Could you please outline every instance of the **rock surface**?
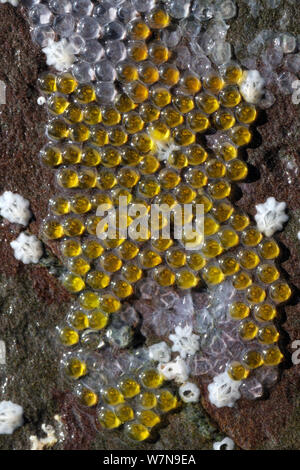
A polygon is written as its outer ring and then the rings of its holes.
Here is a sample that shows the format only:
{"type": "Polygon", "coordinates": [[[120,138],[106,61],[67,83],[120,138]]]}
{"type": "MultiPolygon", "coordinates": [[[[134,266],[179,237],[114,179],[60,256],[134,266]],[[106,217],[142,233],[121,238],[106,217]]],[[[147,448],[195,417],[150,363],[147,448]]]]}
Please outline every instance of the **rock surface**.
{"type": "MultiPolygon", "coordinates": [[[[146,449],[211,449],[213,442],[227,435],[242,449],[300,449],[300,365],[292,365],[291,358],[293,341],[300,338],[300,311],[299,296],[300,280],[299,251],[300,187],[297,174],[293,168],[300,163],[300,107],[292,104],[291,97],[277,94],[275,106],[261,114],[253,144],[244,155],[250,167],[248,180],[237,188],[235,202],[253,216],[255,212],[255,204],[263,202],[269,195],[287,203],[290,219],[283,232],[276,236],[282,247],[281,269],[294,289],[293,300],[282,311],[280,322],[287,356],[280,381],[265,398],[252,403],[241,399],[235,408],[216,409],[207,401],[207,383],[200,383],[202,395],[201,404],[190,404],[167,418],[156,439],[138,447],[146,449]]],[[[20,233],[20,227],[0,220],[0,339],[6,342],[8,364],[0,367],[0,398],[20,404],[24,409],[24,425],[11,436],[0,436],[0,449],[30,449],[29,435],[41,435],[41,423],[54,425],[60,438],[54,449],[129,449],[133,447],[118,432],[106,433],[97,432],[92,423],[92,414],[80,408],[62,380],[59,370],[57,345],[55,341],[53,327],[61,322],[70,302],[70,297],[51,274],[59,272],[59,262],[56,257],[55,245],[49,246],[40,266],[24,266],[15,259],[9,244],[20,233]],[[58,414],[60,421],[53,419],[58,414]]],[[[7,105],[0,105],[0,194],[5,190],[17,191],[29,200],[34,217],[29,226],[29,231],[38,236],[41,223],[47,211],[48,200],[53,191],[52,173],[40,165],[38,154],[43,144],[46,115],[43,107],[37,105],[38,91],[36,87],[37,76],[46,68],[43,56],[31,40],[28,26],[21,11],[6,4],[0,6],[0,79],[7,84],[7,105]]],[[[241,49],[262,29],[273,28],[274,23],[280,21],[280,11],[264,12],[257,23],[251,17],[245,22],[245,15],[250,15],[244,2],[240,0],[238,18],[231,21],[230,42],[240,41],[241,49]]],[[[291,26],[290,31],[299,34],[300,12],[295,10],[285,1],[291,26]]]]}

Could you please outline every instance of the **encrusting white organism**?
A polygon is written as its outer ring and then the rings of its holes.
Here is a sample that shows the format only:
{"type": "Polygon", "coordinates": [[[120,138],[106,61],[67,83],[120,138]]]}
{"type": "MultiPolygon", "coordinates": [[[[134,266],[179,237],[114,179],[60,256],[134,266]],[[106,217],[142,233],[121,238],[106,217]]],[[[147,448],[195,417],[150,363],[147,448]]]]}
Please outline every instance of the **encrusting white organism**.
{"type": "Polygon", "coordinates": [[[216,450],[233,450],[235,445],[233,440],[227,437],[221,441],[215,442],[213,445],[213,449],[216,450]]]}
{"type": "Polygon", "coordinates": [[[241,396],[239,389],[242,381],[236,381],[231,379],[226,371],[214,377],[213,381],[208,386],[209,397],[209,401],[218,408],[225,407],[233,407],[235,403],[241,396]]]}
{"type": "Polygon", "coordinates": [[[29,235],[23,232],[14,240],[10,244],[14,251],[14,255],[16,259],[21,261],[25,264],[33,263],[37,263],[41,257],[43,253],[42,245],[40,241],[33,235],[29,235]]]}
{"type": "Polygon", "coordinates": [[[19,0],[0,0],[0,1],[2,4],[6,3],[10,3],[11,5],[15,7],[18,6],[19,2],[19,0]]]}
{"type": "Polygon", "coordinates": [[[255,104],[259,102],[264,94],[264,90],[265,82],[263,78],[260,74],[258,70],[250,70],[244,72],[243,79],[240,85],[240,91],[243,97],[247,102],[255,104]]]}
{"type": "Polygon", "coordinates": [[[179,325],[175,327],[175,334],[171,334],[169,337],[173,343],[172,350],[174,352],[179,352],[180,356],[185,359],[187,355],[194,355],[199,349],[199,336],[192,333],[192,327],[188,325],[182,327],[179,325]]]}
{"type": "Polygon", "coordinates": [[[30,219],[32,215],[29,209],[30,202],[24,198],[20,195],[9,191],[5,191],[0,197],[0,215],[7,220],[12,223],[17,223],[22,225],[27,226],[30,219]]]}
{"type": "Polygon", "coordinates": [[[175,151],[179,150],[179,148],[174,142],[171,138],[167,140],[160,140],[162,141],[155,140],[156,149],[155,152],[157,156],[158,160],[167,162],[171,154],[175,151]]]}
{"type": "Polygon", "coordinates": [[[45,448],[50,448],[54,446],[57,442],[57,438],[55,433],[55,429],[51,425],[47,425],[43,423],[41,426],[42,430],[46,435],[46,437],[42,438],[39,439],[37,436],[33,435],[30,436],[29,439],[31,442],[31,449],[29,450],[42,450],[45,448]]]}
{"type": "Polygon", "coordinates": [[[12,434],[18,427],[22,426],[23,422],[23,408],[19,405],[15,404],[10,401],[0,401],[0,434],[12,434]]]}
{"type": "Polygon", "coordinates": [[[69,68],[73,63],[75,59],[74,51],[72,46],[65,37],[58,41],[50,39],[48,42],[47,46],[42,49],[45,54],[46,54],[47,58],[47,65],[52,66],[58,71],[63,71],[69,68]]]}
{"type": "Polygon", "coordinates": [[[179,387],[179,394],[182,400],[187,403],[196,402],[198,402],[200,394],[200,391],[196,384],[189,382],[187,382],[179,387]]]}
{"type": "Polygon", "coordinates": [[[158,365],[158,369],[162,374],[166,380],[173,380],[177,383],[181,384],[187,381],[189,376],[189,368],[185,361],[178,356],[177,356],[175,360],[167,363],[161,363],[158,365]]]}
{"type": "Polygon", "coordinates": [[[286,204],[285,202],[277,202],[274,197],[269,197],[265,203],[256,205],[257,213],[255,216],[256,223],[259,230],[269,237],[273,235],[277,231],[282,229],[284,224],[289,218],[287,214],[285,214],[286,204]]]}
{"type": "Polygon", "coordinates": [[[37,104],[40,106],[44,105],[46,102],[46,98],[42,96],[40,96],[37,100],[37,104]]]}
{"type": "Polygon", "coordinates": [[[171,357],[171,353],[170,349],[167,344],[168,343],[162,342],[151,345],[149,348],[149,358],[155,361],[157,361],[161,363],[166,363],[170,361],[171,357]]]}

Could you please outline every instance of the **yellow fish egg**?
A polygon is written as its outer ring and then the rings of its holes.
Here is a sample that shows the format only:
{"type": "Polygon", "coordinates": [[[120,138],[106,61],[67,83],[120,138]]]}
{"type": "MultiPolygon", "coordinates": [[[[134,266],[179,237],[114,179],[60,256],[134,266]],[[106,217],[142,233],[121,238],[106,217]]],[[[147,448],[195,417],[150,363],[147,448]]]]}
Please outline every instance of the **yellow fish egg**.
{"type": "Polygon", "coordinates": [[[56,239],[60,238],[64,235],[64,231],[63,227],[60,222],[54,219],[50,219],[44,224],[43,229],[43,233],[47,239],[56,239]]]}
{"type": "Polygon", "coordinates": [[[117,428],[121,425],[121,421],[117,416],[113,410],[104,408],[101,408],[101,409],[98,415],[98,419],[100,423],[104,428],[109,429],[113,429],[117,428]]]}
{"type": "Polygon", "coordinates": [[[290,288],[288,284],[284,282],[280,281],[278,282],[273,284],[270,289],[270,295],[272,300],[276,303],[281,303],[287,301],[290,297],[292,293],[290,288]]]}
{"type": "Polygon", "coordinates": [[[117,416],[122,422],[123,423],[130,421],[134,419],[134,411],[132,407],[126,404],[120,404],[122,405],[118,405],[115,410],[117,416]]]}
{"type": "Polygon", "coordinates": [[[219,284],[223,281],[225,277],[223,272],[219,266],[212,264],[214,265],[209,265],[205,266],[202,270],[201,275],[205,282],[209,285],[215,285],[219,284]]]}
{"type": "Polygon", "coordinates": [[[99,295],[91,291],[85,291],[79,295],[79,302],[82,307],[87,310],[91,310],[99,307],[100,303],[99,295]]]}
{"type": "Polygon", "coordinates": [[[130,438],[135,441],[143,441],[147,439],[149,437],[150,433],[146,426],[137,422],[135,422],[128,424],[127,427],[126,426],[125,431],[129,438],[130,438]]]}
{"type": "Polygon", "coordinates": [[[138,398],[139,400],[140,405],[145,409],[150,409],[156,407],[157,403],[157,398],[155,394],[156,393],[144,391],[146,392],[141,393],[138,398]]]}
{"type": "Polygon", "coordinates": [[[64,215],[69,213],[70,211],[70,204],[68,200],[68,199],[61,197],[55,197],[57,198],[52,198],[49,202],[49,207],[51,208],[51,212],[56,215],[64,215]]]}
{"type": "Polygon", "coordinates": [[[132,38],[133,39],[143,40],[147,39],[150,35],[151,31],[148,25],[144,22],[139,19],[137,19],[130,23],[129,24],[129,31],[132,38]]]}
{"type": "Polygon", "coordinates": [[[99,298],[99,304],[101,308],[104,312],[109,314],[117,312],[120,309],[121,305],[120,301],[114,296],[110,294],[102,294],[99,298]]]}
{"type": "Polygon", "coordinates": [[[158,414],[151,410],[141,410],[137,415],[138,418],[141,423],[145,426],[149,428],[153,427],[159,423],[161,422],[160,418],[158,414]]]}
{"type": "Polygon", "coordinates": [[[258,276],[261,281],[266,284],[270,284],[276,281],[279,277],[279,272],[275,266],[270,264],[261,264],[258,269],[258,276]]]}
{"type": "Polygon", "coordinates": [[[160,390],[157,395],[157,405],[158,409],[162,412],[166,412],[170,411],[174,409],[178,406],[178,401],[176,396],[172,394],[169,390],[160,390]]]}
{"type": "Polygon", "coordinates": [[[176,66],[172,64],[163,64],[159,69],[160,77],[162,82],[167,85],[172,86],[176,85],[178,82],[180,78],[180,73],[176,66]]]}
{"type": "Polygon", "coordinates": [[[279,333],[275,326],[273,324],[269,324],[269,325],[264,326],[259,329],[257,337],[258,337],[258,341],[263,344],[271,344],[277,342],[279,338],[279,333]]]}
{"type": "Polygon", "coordinates": [[[77,240],[67,239],[66,238],[61,245],[61,253],[67,258],[79,256],[82,252],[81,244],[77,240]]]}
{"type": "Polygon", "coordinates": [[[255,338],[258,332],[258,328],[256,324],[251,320],[247,320],[241,324],[239,328],[239,333],[241,338],[246,341],[249,341],[255,338]]]}
{"type": "Polygon", "coordinates": [[[108,315],[100,310],[94,310],[88,314],[88,317],[89,327],[95,330],[99,330],[104,329],[108,322],[108,315]]]}
{"type": "Polygon", "coordinates": [[[243,356],[242,361],[244,365],[245,365],[247,369],[255,369],[263,365],[263,359],[262,355],[259,351],[253,350],[248,350],[243,356]]]}
{"type": "Polygon", "coordinates": [[[258,247],[260,253],[263,258],[268,260],[273,259],[279,256],[280,252],[279,246],[278,245],[274,240],[270,239],[268,240],[263,240],[258,247]]]}
{"type": "Polygon", "coordinates": [[[92,407],[98,404],[98,398],[97,394],[93,391],[87,388],[83,387],[80,392],[80,399],[82,404],[88,407],[92,407]]]}
{"type": "Polygon", "coordinates": [[[170,19],[169,15],[168,14],[165,10],[158,8],[156,9],[151,11],[147,16],[147,21],[152,29],[158,29],[165,28],[169,25],[170,19]]]}
{"type": "Polygon", "coordinates": [[[160,267],[155,270],[154,274],[154,278],[160,286],[165,287],[167,287],[173,285],[175,281],[175,276],[174,272],[170,269],[166,267],[160,267]]]}
{"type": "Polygon", "coordinates": [[[85,285],[85,283],[81,277],[71,273],[68,273],[62,277],[62,283],[66,289],[70,292],[75,293],[79,292],[84,289],[85,285]]]}
{"type": "Polygon", "coordinates": [[[266,303],[263,304],[255,306],[254,311],[255,318],[260,322],[267,322],[272,320],[276,317],[277,313],[275,308],[273,305],[266,303]]]}
{"type": "Polygon", "coordinates": [[[78,85],[78,83],[72,74],[68,73],[64,73],[57,77],[57,87],[58,91],[64,94],[69,95],[73,93],[76,89],[78,85]]]}
{"type": "Polygon", "coordinates": [[[47,145],[40,153],[41,158],[43,163],[48,166],[50,167],[54,167],[59,166],[62,162],[62,155],[60,149],[57,147],[49,145],[47,145]]]}
{"type": "Polygon", "coordinates": [[[76,345],[79,341],[79,336],[78,332],[68,327],[65,327],[60,330],[60,341],[66,346],[71,346],[76,345]]]}
{"type": "Polygon", "coordinates": [[[223,272],[226,276],[230,276],[234,274],[239,271],[240,267],[239,263],[237,261],[234,257],[230,256],[225,256],[219,260],[220,265],[223,272]]]}
{"type": "Polygon", "coordinates": [[[153,389],[158,388],[163,384],[164,379],[161,373],[160,373],[155,369],[146,369],[142,372],[141,372],[139,377],[143,385],[147,388],[153,389]]]}
{"type": "Polygon", "coordinates": [[[251,276],[249,276],[247,272],[243,271],[241,271],[233,276],[233,280],[232,282],[234,287],[238,290],[243,290],[250,286],[252,284],[252,280],[251,276]]]}
{"type": "Polygon", "coordinates": [[[55,75],[51,73],[44,73],[38,80],[38,85],[40,90],[45,93],[48,94],[55,92],[57,89],[57,79],[55,75]]]}
{"type": "Polygon", "coordinates": [[[197,105],[201,110],[207,114],[212,114],[218,110],[220,106],[219,102],[215,96],[208,93],[201,93],[195,97],[195,101],[197,105]]]}
{"type": "Polygon", "coordinates": [[[229,307],[229,312],[231,317],[236,320],[240,320],[245,318],[249,316],[250,312],[250,309],[248,305],[242,302],[233,302],[229,307]]]}
{"type": "Polygon", "coordinates": [[[78,358],[74,357],[72,357],[67,361],[66,368],[66,374],[71,378],[77,380],[83,376],[87,374],[87,368],[86,363],[78,358]]]}
{"type": "Polygon", "coordinates": [[[143,272],[136,264],[128,264],[128,263],[122,267],[122,273],[126,280],[131,283],[134,283],[141,279],[143,272]]]}
{"type": "Polygon", "coordinates": [[[242,380],[247,378],[249,374],[249,370],[245,368],[242,364],[237,362],[233,362],[229,367],[228,370],[228,375],[229,375],[231,379],[238,381],[242,380]]]}
{"type": "Polygon", "coordinates": [[[275,366],[281,363],[284,357],[279,348],[275,346],[273,346],[263,350],[263,360],[265,365],[268,366],[275,366]]]}
{"type": "Polygon", "coordinates": [[[120,391],[117,388],[113,387],[107,387],[101,391],[101,395],[104,401],[108,404],[114,406],[124,402],[124,397],[120,391]]]}
{"type": "Polygon", "coordinates": [[[199,277],[196,275],[191,271],[187,269],[182,269],[176,273],[176,283],[180,289],[189,289],[195,287],[196,287],[199,282],[199,277]]]}
{"type": "Polygon", "coordinates": [[[241,81],[243,76],[243,72],[241,68],[238,64],[232,63],[227,66],[225,71],[224,78],[227,84],[239,84],[241,81]]]}
{"type": "Polygon", "coordinates": [[[218,94],[222,89],[224,86],[224,82],[222,78],[218,75],[211,74],[204,78],[203,83],[204,88],[208,91],[214,94],[218,94]]]}
{"type": "Polygon", "coordinates": [[[125,398],[132,398],[139,394],[141,389],[140,384],[134,379],[130,377],[126,377],[126,378],[121,379],[119,383],[119,387],[125,398]]]}
{"type": "Polygon", "coordinates": [[[89,327],[88,319],[87,315],[81,310],[77,309],[73,311],[68,315],[68,320],[71,326],[72,326],[77,330],[79,331],[84,330],[89,327]]]}

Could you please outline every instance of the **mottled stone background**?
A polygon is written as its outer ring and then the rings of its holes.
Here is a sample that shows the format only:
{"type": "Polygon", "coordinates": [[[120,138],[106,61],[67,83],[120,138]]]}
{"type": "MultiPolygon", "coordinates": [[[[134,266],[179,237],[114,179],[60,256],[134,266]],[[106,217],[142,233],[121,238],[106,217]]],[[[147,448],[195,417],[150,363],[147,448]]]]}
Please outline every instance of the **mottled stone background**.
{"type": "MultiPolygon", "coordinates": [[[[238,205],[254,215],[256,205],[270,196],[287,202],[290,219],[283,232],[276,236],[282,247],[281,268],[294,289],[294,295],[289,305],[282,310],[281,323],[287,358],[282,368],[281,380],[264,399],[254,402],[240,400],[235,408],[216,409],[209,404],[205,384],[200,384],[202,395],[201,403],[189,405],[169,416],[157,439],[137,448],[154,449],[211,449],[213,442],[228,434],[241,449],[300,449],[300,366],[293,365],[289,356],[292,352],[291,343],[300,337],[300,309],[299,298],[300,278],[299,253],[300,243],[296,235],[300,228],[300,185],[294,170],[288,170],[288,161],[300,163],[300,106],[293,105],[290,96],[279,95],[276,89],[276,104],[266,112],[261,113],[254,142],[244,155],[250,167],[249,179],[238,187],[235,196],[238,205]]],[[[44,266],[25,266],[14,258],[9,242],[17,236],[20,228],[0,219],[0,339],[5,341],[7,348],[7,366],[0,368],[0,400],[10,400],[24,407],[24,425],[11,436],[0,436],[0,449],[30,449],[29,435],[43,436],[41,429],[42,423],[54,425],[60,440],[53,449],[128,449],[132,447],[119,432],[100,434],[91,425],[91,415],[79,408],[61,380],[58,365],[58,353],[53,331],[54,325],[62,320],[70,302],[70,297],[49,272],[59,272],[59,262],[55,255],[55,246],[48,247],[43,260],[44,266]],[[62,419],[61,425],[53,417],[58,414],[62,419]]],[[[36,85],[38,75],[46,68],[43,54],[31,41],[29,29],[22,11],[7,4],[0,6],[0,77],[7,85],[7,105],[0,105],[0,193],[8,189],[19,193],[29,200],[34,217],[29,227],[30,232],[38,235],[42,220],[46,213],[49,198],[53,191],[52,173],[40,165],[38,153],[43,144],[46,115],[43,107],[37,105],[38,92],[36,85]]],[[[300,35],[300,8],[292,7],[287,0],[277,10],[266,10],[257,21],[252,18],[243,0],[238,0],[238,17],[230,21],[229,42],[239,46],[239,56],[243,56],[247,43],[262,29],[277,29],[285,9],[288,23],[285,29],[300,35]]]]}

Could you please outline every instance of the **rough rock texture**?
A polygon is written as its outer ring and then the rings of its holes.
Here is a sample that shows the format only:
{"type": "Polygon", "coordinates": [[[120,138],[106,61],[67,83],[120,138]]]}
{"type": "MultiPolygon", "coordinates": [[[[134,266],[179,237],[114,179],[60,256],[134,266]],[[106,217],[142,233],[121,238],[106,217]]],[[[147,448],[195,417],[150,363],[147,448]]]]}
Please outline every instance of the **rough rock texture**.
{"type": "MultiPolygon", "coordinates": [[[[235,409],[215,409],[207,401],[207,383],[201,383],[202,404],[189,405],[168,416],[159,433],[152,441],[137,447],[147,449],[210,449],[214,441],[228,434],[242,449],[300,449],[300,367],[292,364],[290,356],[293,352],[292,342],[300,337],[300,311],[299,296],[300,280],[298,232],[300,228],[300,190],[297,175],[288,163],[299,164],[300,107],[292,104],[291,97],[277,94],[275,105],[265,113],[261,113],[254,141],[244,155],[250,166],[248,181],[240,185],[236,192],[237,203],[253,216],[256,204],[271,196],[287,202],[290,219],[283,232],[276,236],[282,247],[281,268],[294,289],[293,300],[282,311],[280,323],[288,357],[283,367],[281,380],[264,399],[256,402],[239,401],[235,409]]],[[[0,366],[0,400],[10,399],[24,407],[24,425],[11,436],[0,436],[0,449],[30,449],[29,435],[41,435],[41,423],[54,424],[59,440],[56,449],[129,449],[133,447],[119,432],[107,433],[96,432],[93,423],[93,413],[84,411],[77,403],[60,376],[58,364],[59,353],[55,339],[54,325],[61,323],[71,298],[50,273],[59,273],[59,262],[55,256],[55,245],[48,247],[40,266],[25,266],[14,259],[9,242],[19,234],[20,227],[0,220],[0,339],[5,341],[7,348],[7,366],[0,366]],[[53,418],[56,413],[61,417],[61,423],[53,418]]],[[[0,6],[0,79],[7,84],[7,105],[0,105],[0,193],[6,190],[19,192],[30,201],[34,218],[29,227],[30,232],[38,235],[41,222],[47,211],[48,200],[53,191],[52,173],[41,167],[37,154],[42,145],[46,116],[43,108],[37,105],[38,92],[36,88],[37,77],[45,68],[44,58],[36,46],[32,45],[28,26],[21,11],[6,4],[0,6]]],[[[284,10],[265,10],[257,23],[250,17],[245,21],[249,11],[243,0],[238,0],[238,18],[231,21],[230,42],[236,44],[239,40],[241,52],[260,29],[277,28],[284,10]]],[[[287,27],[289,31],[299,34],[300,12],[283,0],[280,8],[287,8],[290,21],[287,27]]]]}

